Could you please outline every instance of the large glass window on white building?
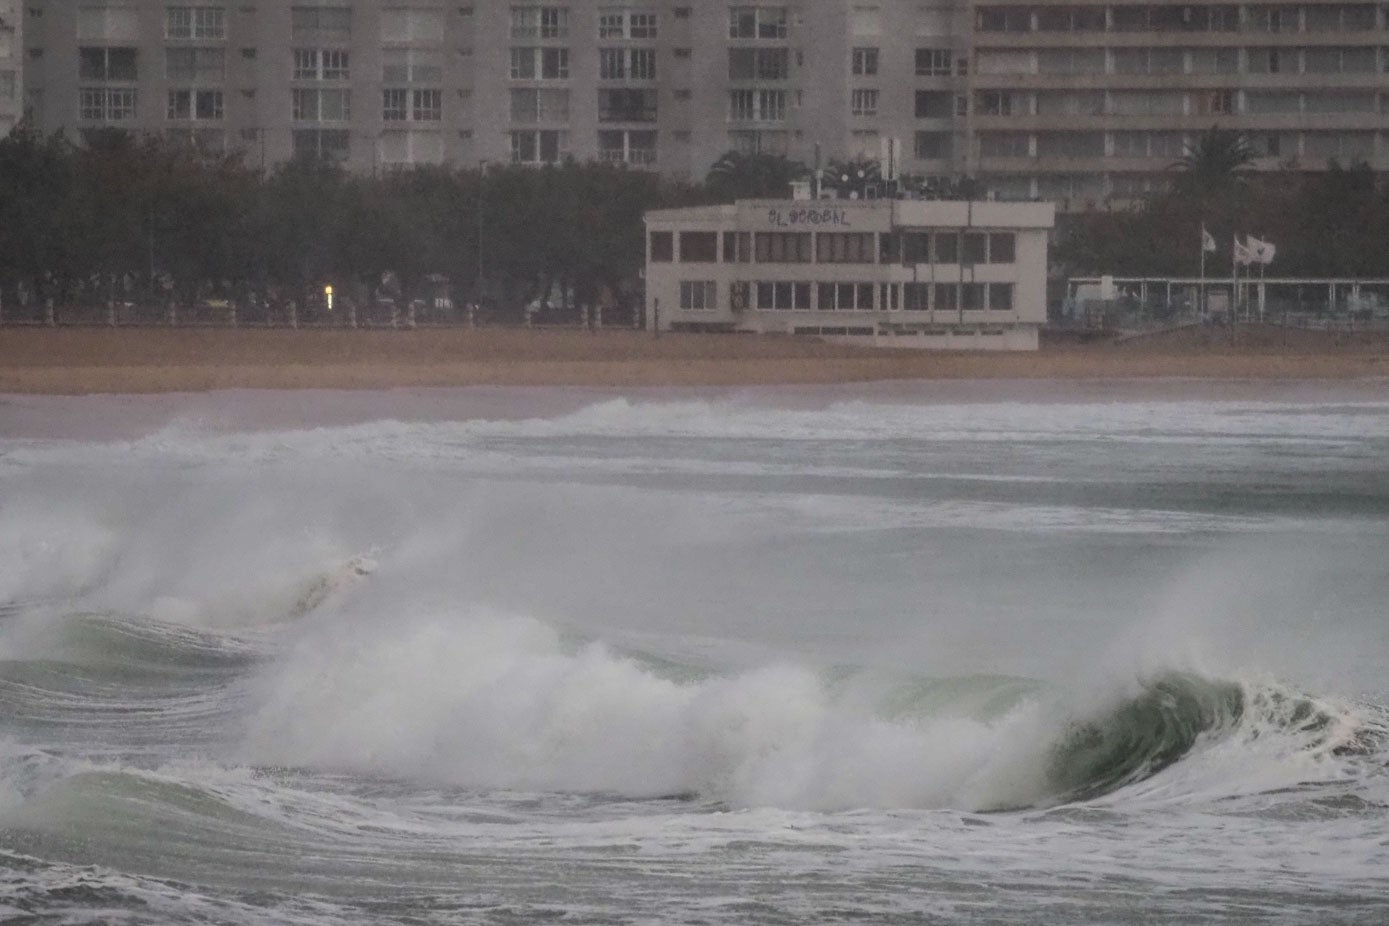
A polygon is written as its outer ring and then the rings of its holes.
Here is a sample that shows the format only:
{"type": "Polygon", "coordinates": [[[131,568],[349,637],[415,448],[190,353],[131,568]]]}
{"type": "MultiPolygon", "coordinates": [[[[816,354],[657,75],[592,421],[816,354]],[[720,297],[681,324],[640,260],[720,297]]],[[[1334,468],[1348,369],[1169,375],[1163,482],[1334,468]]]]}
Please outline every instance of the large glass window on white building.
{"type": "Polygon", "coordinates": [[[188,89],[177,89],[168,91],[167,119],[171,121],[198,120],[202,121],[223,119],[224,99],[222,90],[188,89]]]}
{"type": "Polygon", "coordinates": [[[79,76],[80,80],[111,81],[136,81],[138,76],[136,48],[131,47],[80,47],[79,52],[79,76]]]}
{"type": "Polygon", "coordinates": [[[600,69],[600,80],[654,80],[656,76],[656,49],[619,47],[599,49],[600,69]]]}
{"type": "Polygon", "coordinates": [[[221,82],[225,77],[225,61],[224,50],[220,48],[167,48],[165,52],[165,75],[168,80],[175,82],[221,82]]]}
{"type": "Polygon", "coordinates": [[[565,123],[569,118],[569,91],[561,89],[537,88],[522,88],[510,90],[510,119],[513,123],[528,124],[565,123]]]}
{"type": "Polygon", "coordinates": [[[90,40],[112,42],[137,42],[140,37],[139,10],[124,5],[83,3],[77,7],[77,37],[79,41],[90,40]]]}
{"type": "Polygon", "coordinates": [[[759,89],[757,90],[733,90],[729,92],[729,117],[731,121],[762,121],[773,122],[784,121],[786,117],[786,91],[759,89]]]}
{"type": "Polygon", "coordinates": [[[568,133],[560,130],[542,130],[514,131],[510,133],[512,162],[522,164],[551,164],[560,162],[568,153],[568,133]]]}
{"type": "Polygon", "coordinates": [[[654,165],[657,160],[657,132],[650,130],[599,130],[598,135],[599,158],[604,161],[644,166],[654,165]]]}
{"type": "Polygon", "coordinates": [[[440,44],[444,36],[444,14],[442,9],[398,7],[382,9],[380,24],[382,41],[389,43],[440,44]]]}
{"type": "Polygon", "coordinates": [[[352,28],[352,9],[348,7],[295,6],[291,8],[291,37],[295,40],[312,39],[326,41],[350,41],[352,28]]]}
{"type": "Polygon", "coordinates": [[[350,132],[344,129],[299,129],[292,132],[293,148],[295,156],[340,163],[346,162],[350,152],[350,132]]]}
{"type": "Polygon", "coordinates": [[[380,136],[380,159],[383,164],[390,165],[423,164],[438,164],[443,162],[445,153],[443,139],[438,131],[386,130],[380,136]]]}
{"type": "Polygon", "coordinates": [[[569,79],[569,50],[565,48],[543,47],[517,47],[510,50],[510,78],[514,80],[552,80],[569,79]]]}
{"type": "Polygon", "coordinates": [[[165,38],[173,40],[184,40],[191,39],[213,41],[225,40],[225,10],[219,6],[170,6],[165,9],[165,38]]]}
{"type": "Polygon", "coordinates": [[[784,80],[789,78],[789,50],[785,48],[730,48],[729,53],[729,79],[735,81],[753,81],[784,80]]]}
{"type": "Polygon", "coordinates": [[[566,38],[569,33],[569,11],[567,7],[554,6],[526,5],[528,6],[512,6],[510,13],[510,34],[513,39],[557,39],[566,38]]]}
{"type": "Polygon", "coordinates": [[[298,48],[293,51],[293,79],[297,81],[344,81],[350,79],[350,52],[345,49],[332,49],[298,48]]]}
{"type": "Polygon", "coordinates": [[[657,37],[657,13],[650,11],[610,7],[600,9],[598,16],[598,35],[600,39],[653,39],[657,37]]]}
{"type": "Polygon", "coordinates": [[[412,48],[388,48],[382,50],[382,83],[392,84],[413,83],[440,83],[443,79],[443,67],[442,52],[435,50],[412,48]]]}
{"type": "Polygon", "coordinates": [[[293,89],[292,94],[292,117],[295,121],[308,122],[340,122],[351,121],[351,91],[344,89],[293,89]]]}
{"type": "Polygon", "coordinates": [[[85,121],[116,122],[126,122],[134,120],[136,116],[137,91],[133,88],[97,87],[84,87],[79,90],[79,118],[85,121]]]}
{"type": "Polygon", "coordinates": [[[786,7],[743,6],[729,8],[729,38],[751,40],[785,40],[788,35],[788,19],[786,7]]]}

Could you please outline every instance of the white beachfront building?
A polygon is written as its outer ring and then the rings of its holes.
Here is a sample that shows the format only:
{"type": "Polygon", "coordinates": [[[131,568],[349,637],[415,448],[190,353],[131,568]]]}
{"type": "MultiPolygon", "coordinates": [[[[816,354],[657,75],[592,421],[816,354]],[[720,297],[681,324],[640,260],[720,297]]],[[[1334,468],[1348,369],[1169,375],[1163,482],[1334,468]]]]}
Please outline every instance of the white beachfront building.
{"type": "Polygon", "coordinates": [[[893,346],[968,349],[1035,350],[1045,320],[1048,234],[1054,223],[1053,203],[886,200],[748,200],[732,204],[647,212],[646,309],[647,329],[801,334],[893,346]]]}

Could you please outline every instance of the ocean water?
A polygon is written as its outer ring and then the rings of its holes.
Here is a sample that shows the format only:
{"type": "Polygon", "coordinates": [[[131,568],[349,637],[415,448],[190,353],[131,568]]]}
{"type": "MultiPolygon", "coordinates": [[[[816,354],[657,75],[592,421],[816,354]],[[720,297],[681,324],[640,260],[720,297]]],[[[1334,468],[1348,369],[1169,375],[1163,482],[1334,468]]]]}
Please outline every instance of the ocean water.
{"type": "Polygon", "coordinates": [[[0,399],[0,921],[20,923],[1060,923],[1381,923],[1389,921],[1389,381],[1355,383],[905,384],[697,392],[467,389],[406,392],[0,399]]]}

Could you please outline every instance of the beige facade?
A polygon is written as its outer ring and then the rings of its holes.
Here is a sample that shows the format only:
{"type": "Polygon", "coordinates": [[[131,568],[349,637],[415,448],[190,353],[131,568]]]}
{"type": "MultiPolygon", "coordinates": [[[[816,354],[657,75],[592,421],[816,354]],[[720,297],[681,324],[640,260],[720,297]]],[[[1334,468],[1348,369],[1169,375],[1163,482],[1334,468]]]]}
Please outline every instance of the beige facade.
{"type": "Polygon", "coordinates": [[[44,130],[111,126],[172,134],[213,150],[242,150],[252,163],[277,164],[297,150],[319,151],[362,171],[408,163],[547,162],[567,157],[607,159],[696,180],[727,149],[784,153],[806,162],[880,153],[889,138],[901,143],[901,171],[931,177],[977,176],[998,198],[1046,198],[1072,205],[1153,190],[1189,141],[1213,124],[1246,130],[1258,148],[1262,168],[1322,169],[1331,158],[1389,169],[1389,15],[1381,5],[1314,1],[1287,4],[1155,3],[953,3],[946,0],[490,0],[334,0],[275,3],[145,0],[12,1],[11,60],[24,62],[22,97],[44,130]]]}
{"type": "Polygon", "coordinates": [[[23,75],[21,65],[24,45],[22,32],[23,20],[17,0],[0,0],[0,137],[6,135],[19,119],[23,110],[23,75]]]}
{"type": "Polygon", "coordinates": [[[762,200],[729,205],[654,211],[646,215],[648,251],[645,273],[648,329],[806,334],[886,345],[962,349],[1037,349],[1040,326],[1046,321],[1047,240],[1055,219],[1053,204],[901,200],[762,200]]]}

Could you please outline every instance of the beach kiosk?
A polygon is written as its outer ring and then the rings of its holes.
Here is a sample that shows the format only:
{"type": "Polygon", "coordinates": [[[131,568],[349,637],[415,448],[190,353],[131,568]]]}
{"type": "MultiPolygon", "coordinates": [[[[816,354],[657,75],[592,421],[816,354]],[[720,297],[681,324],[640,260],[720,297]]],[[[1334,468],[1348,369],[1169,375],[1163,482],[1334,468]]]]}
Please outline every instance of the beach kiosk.
{"type": "Polygon", "coordinates": [[[889,346],[1013,350],[1037,350],[1040,326],[1046,321],[1047,246],[1055,215],[1052,203],[897,200],[746,200],[733,204],[650,211],[646,215],[646,328],[656,330],[780,333],[889,346]]]}

